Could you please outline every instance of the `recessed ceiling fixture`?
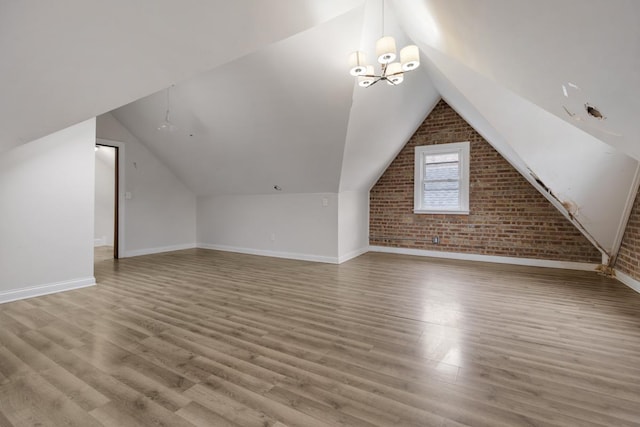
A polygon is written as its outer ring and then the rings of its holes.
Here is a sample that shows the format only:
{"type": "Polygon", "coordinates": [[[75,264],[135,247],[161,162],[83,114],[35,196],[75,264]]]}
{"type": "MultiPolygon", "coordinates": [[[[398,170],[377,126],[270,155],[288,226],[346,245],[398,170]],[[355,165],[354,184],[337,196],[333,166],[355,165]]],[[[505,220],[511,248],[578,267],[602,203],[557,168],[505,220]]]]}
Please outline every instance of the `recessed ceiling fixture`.
{"type": "Polygon", "coordinates": [[[403,82],[404,78],[404,72],[412,71],[420,66],[419,48],[415,45],[409,45],[400,50],[400,62],[394,62],[396,58],[396,44],[393,37],[384,35],[384,0],[382,2],[382,36],[376,43],[376,53],[377,61],[380,65],[380,71],[377,73],[373,65],[367,65],[365,53],[361,51],[352,52],[349,56],[349,71],[351,75],[357,77],[358,85],[362,87],[369,87],[380,81],[385,81],[390,85],[395,86],[403,82]]]}
{"type": "Polygon", "coordinates": [[[170,122],[169,118],[170,112],[170,90],[173,86],[166,88],[166,111],[164,120],[160,123],[157,129],[164,132],[172,132],[177,130],[177,126],[170,122]]]}

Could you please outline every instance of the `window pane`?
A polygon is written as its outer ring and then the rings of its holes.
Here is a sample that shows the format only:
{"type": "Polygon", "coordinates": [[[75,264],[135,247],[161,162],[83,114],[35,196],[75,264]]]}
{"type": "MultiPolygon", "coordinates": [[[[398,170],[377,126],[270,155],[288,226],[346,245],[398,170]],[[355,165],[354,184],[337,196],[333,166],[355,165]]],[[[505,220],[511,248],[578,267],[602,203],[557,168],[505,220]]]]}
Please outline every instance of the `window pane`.
{"type": "Polygon", "coordinates": [[[414,209],[416,213],[447,212],[468,214],[469,170],[469,142],[460,142],[456,143],[415,147],[415,175],[418,179],[414,183],[415,200],[414,209]]]}
{"type": "Polygon", "coordinates": [[[455,190],[459,190],[459,181],[424,181],[424,192],[426,193],[434,191],[455,190]]]}
{"type": "Polygon", "coordinates": [[[459,196],[460,194],[458,189],[446,189],[442,190],[435,190],[424,193],[423,205],[425,209],[444,210],[457,210],[460,208],[459,203],[459,196]]]}
{"type": "Polygon", "coordinates": [[[459,162],[453,163],[446,163],[426,164],[425,167],[424,180],[432,181],[437,180],[459,180],[459,162]]]}
{"type": "Polygon", "coordinates": [[[450,162],[455,162],[459,161],[459,152],[454,152],[452,153],[447,153],[427,155],[425,157],[425,164],[435,163],[450,162]]]}

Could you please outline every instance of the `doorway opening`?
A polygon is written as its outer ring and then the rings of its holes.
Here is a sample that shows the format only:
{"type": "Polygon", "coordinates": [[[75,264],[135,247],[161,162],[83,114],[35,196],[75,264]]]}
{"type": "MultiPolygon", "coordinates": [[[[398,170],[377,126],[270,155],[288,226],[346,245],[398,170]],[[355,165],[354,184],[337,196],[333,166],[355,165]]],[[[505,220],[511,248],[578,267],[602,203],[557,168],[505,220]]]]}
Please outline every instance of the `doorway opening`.
{"type": "Polygon", "coordinates": [[[94,234],[94,261],[109,259],[118,259],[118,229],[119,217],[118,213],[119,175],[119,147],[96,143],[95,149],[95,181],[94,234]]]}

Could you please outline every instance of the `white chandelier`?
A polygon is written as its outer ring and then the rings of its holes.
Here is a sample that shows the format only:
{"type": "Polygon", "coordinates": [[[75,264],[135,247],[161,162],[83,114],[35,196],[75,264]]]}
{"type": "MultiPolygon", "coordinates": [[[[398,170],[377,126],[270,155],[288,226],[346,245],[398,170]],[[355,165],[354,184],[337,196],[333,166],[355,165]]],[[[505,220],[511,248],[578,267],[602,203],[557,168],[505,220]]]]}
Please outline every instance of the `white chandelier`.
{"type": "MultiPolygon", "coordinates": [[[[349,71],[351,75],[357,77],[358,85],[362,87],[369,87],[380,81],[385,81],[390,85],[394,86],[403,82],[404,78],[404,72],[412,71],[420,66],[419,48],[414,45],[407,46],[400,50],[400,62],[394,62],[396,59],[396,44],[393,37],[383,35],[376,43],[376,54],[377,60],[380,65],[380,70],[377,74],[373,65],[367,65],[365,53],[361,51],[352,52],[349,56],[349,71]]],[[[384,0],[382,4],[383,9],[382,14],[382,27],[384,35],[384,0]]]]}

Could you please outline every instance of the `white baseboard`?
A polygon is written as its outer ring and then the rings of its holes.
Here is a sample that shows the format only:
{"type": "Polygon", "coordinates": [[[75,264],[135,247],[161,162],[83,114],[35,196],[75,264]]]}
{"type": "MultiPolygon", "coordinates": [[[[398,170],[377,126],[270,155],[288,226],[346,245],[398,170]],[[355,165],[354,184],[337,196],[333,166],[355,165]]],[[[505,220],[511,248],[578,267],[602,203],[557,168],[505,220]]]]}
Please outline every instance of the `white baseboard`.
{"type": "Polygon", "coordinates": [[[395,247],[369,246],[369,251],[430,257],[461,260],[487,262],[494,263],[541,267],[588,271],[595,271],[599,264],[537,259],[512,257],[450,252],[403,248],[395,247]]]}
{"type": "Polygon", "coordinates": [[[194,243],[190,243],[188,244],[184,244],[167,246],[150,248],[134,250],[126,250],[120,254],[120,258],[125,258],[146,255],[182,250],[195,248],[198,246],[194,243]]]}
{"type": "Polygon", "coordinates": [[[0,304],[18,300],[40,296],[92,286],[96,284],[94,277],[87,277],[78,279],[35,286],[0,292],[0,304]]]}
{"type": "Polygon", "coordinates": [[[637,292],[640,293],[640,281],[637,280],[630,276],[625,273],[618,271],[620,270],[615,270],[615,277],[616,279],[632,289],[637,292]]]}
{"type": "Polygon", "coordinates": [[[276,251],[236,247],[222,245],[202,243],[198,243],[197,246],[199,248],[246,254],[271,257],[317,262],[325,263],[338,264],[338,258],[336,257],[320,256],[311,254],[295,253],[276,251]]]}
{"type": "Polygon", "coordinates": [[[103,238],[95,238],[94,241],[94,247],[108,246],[112,246],[114,245],[112,239],[108,239],[105,237],[101,237],[103,238]]]}
{"type": "Polygon", "coordinates": [[[359,256],[369,251],[369,247],[365,247],[350,252],[346,254],[339,257],[338,260],[338,264],[342,264],[343,263],[359,256]]]}

